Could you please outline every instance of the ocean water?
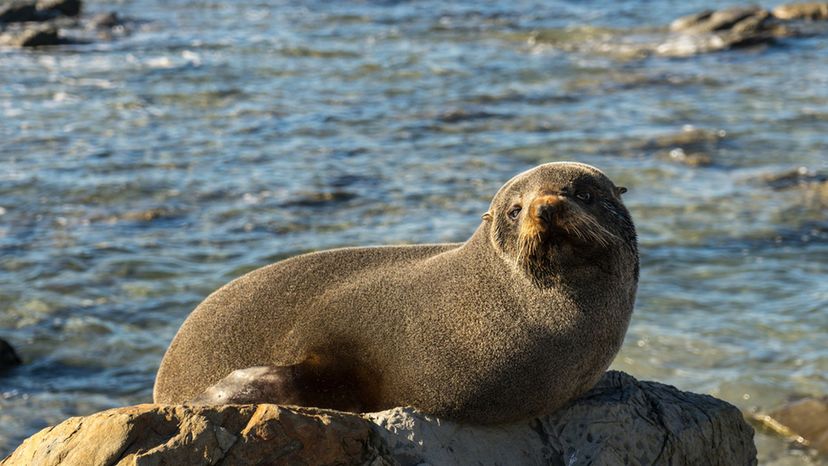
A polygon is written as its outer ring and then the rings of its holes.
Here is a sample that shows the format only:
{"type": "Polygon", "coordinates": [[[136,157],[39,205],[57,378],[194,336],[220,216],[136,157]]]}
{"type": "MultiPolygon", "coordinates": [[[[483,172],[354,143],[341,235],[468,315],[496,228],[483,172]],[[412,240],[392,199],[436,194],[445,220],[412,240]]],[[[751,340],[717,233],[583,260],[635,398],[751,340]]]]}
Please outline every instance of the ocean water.
{"type": "MultiPolygon", "coordinates": [[[[117,40],[33,51],[0,50],[0,336],[17,347],[26,364],[0,376],[0,458],[37,430],[71,416],[150,400],[154,376],[164,351],[187,313],[211,291],[249,270],[298,253],[337,246],[462,241],[473,232],[496,189],[511,176],[538,163],[574,159],[597,166],[630,192],[624,196],[639,230],[642,270],[636,312],[615,367],[637,376],[720,397],[746,410],[772,408],[793,397],[828,393],[828,186],[815,183],[828,166],[828,36],[786,39],[774,45],[680,58],[629,54],[629,44],[657,41],[674,17],[734,2],[672,1],[454,1],[243,1],[128,0],[86,2],[87,13],[114,10],[128,19],[130,33],[117,40]],[[798,183],[767,179],[796,170],[798,183]]],[[[763,465],[817,464],[821,461],[760,432],[756,439],[763,465]]]]}

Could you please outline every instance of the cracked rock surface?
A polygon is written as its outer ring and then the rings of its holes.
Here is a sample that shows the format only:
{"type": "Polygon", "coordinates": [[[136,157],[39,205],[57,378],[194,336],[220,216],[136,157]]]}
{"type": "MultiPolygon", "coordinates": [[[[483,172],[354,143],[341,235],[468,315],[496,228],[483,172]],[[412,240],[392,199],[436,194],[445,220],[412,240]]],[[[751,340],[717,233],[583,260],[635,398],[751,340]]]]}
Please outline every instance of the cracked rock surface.
{"type": "Polygon", "coordinates": [[[583,465],[662,464],[756,465],[753,431],[736,407],[713,397],[689,393],[656,382],[641,382],[624,373],[611,371],[587,394],[556,413],[510,425],[490,426],[463,425],[439,419],[406,407],[376,413],[360,414],[267,404],[211,406],[165,405],[146,404],[110,410],[84,417],[71,418],[54,427],[46,428],[28,439],[0,465],[143,465],[188,464],[231,465],[264,464],[364,464],[368,465],[469,464],[583,465]]]}

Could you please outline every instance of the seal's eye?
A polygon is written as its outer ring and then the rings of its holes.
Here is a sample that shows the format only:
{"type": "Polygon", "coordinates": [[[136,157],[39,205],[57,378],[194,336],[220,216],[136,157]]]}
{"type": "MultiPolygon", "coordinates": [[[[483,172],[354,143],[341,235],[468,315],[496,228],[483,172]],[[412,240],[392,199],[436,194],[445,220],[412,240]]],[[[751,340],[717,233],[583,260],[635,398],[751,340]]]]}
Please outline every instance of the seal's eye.
{"type": "Polygon", "coordinates": [[[584,202],[590,202],[592,198],[591,193],[587,192],[577,192],[575,195],[576,198],[584,202]]]}
{"type": "Polygon", "coordinates": [[[522,209],[523,208],[519,205],[514,205],[507,213],[508,217],[513,221],[517,219],[522,209]]]}

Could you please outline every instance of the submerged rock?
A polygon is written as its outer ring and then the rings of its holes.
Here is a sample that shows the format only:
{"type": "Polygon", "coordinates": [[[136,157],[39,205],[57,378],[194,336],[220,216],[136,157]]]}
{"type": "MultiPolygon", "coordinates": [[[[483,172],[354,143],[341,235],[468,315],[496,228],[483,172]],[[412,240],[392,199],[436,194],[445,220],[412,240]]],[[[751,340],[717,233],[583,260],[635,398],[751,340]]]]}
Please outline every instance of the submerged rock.
{"type": "Polygon", "coordinates": [[[671,36],[655,48],[656,53],[667,56],[686,56],[755,45],[770,44],[781,38],[810,36],[828,33],[828,28],[814,24],[810,26],[798,20],[828,20],[828,2],[790,4],[778,6],[772,12],[757,6],[732,7],[721,10],[707,10],[675,19],[670,26],[671,36]]]}
{"type": "Polygon", "coordinates": [[[95,29],[109,29],[117,27],[123,24],[116,12],[107,12],[103,13],[100,13],[92,17],[89,21],[88,28],[95,29]]]}
{"type": "Polygon", "coordinates": [[[30,2],[12,1],[0,5],[0,23],[36,21],[38,20],[38,15],[37,10],[34,4],[30,2]]]}
{"type": "Polygon", "coordinates": [[[0,371],[22,364],[22,360],[20,358],[17,354],[15,350],[9,343],[2,339],[0,339],[0,371]]]}
{"type": "Polygon", "coordinates": [[[733,7],[717,11],[709,10],[679,18],[671,23],[670,29],[674,34],[655,48],[658,54],[670,56],[685,56],[746,46],[771,43],[778,37],[785,34],[786,30],[779,25],[769,11],[757,6],[733,7]]]}
{"type": "Polygon", "coordinates": [[[114,12],[101,13],[89,18],[81,17],[83,5],[81,0],[16,0],[4,2],[0,0],[0,46],[29,47],[88,43],[96,40],[110,40],[128,34],[136,21],[125,21],[114,12]]]}
{"type": "Polygon", "coordinates": [[[641,151],[652,154],[660,158],[694,167],[711,165],[715,163],[715,155],[727,133],[722,130],[715,131],[691,127],[685,127],[680,132],[658,136],[632,146],[633,151],[641,151]]]}
{"type": "Polygon", "coordinates": [[[671,31],[686,33],[707,33],[732,29],[742,22],[756,18],[760,18],[765,19],[770,16],[769,12],[757,6],[748,6],[746,7],[733,7],[717,11],[711,10],[705,10],[699,13],[694,14],[682,17],[672,22],[670,26],[671,31]]]}
{"type": "Polygon", "coordinates": [[[311,408],[290,407],[269,404],[251,405],[193,406],[138,405],[70,419],[31,436],[0,465],[194,464],[366,464],[370,465],[463,464],[585,465],[590,464],[677,464],[756,465],[753,431],[736,407],[710,396],[688,393],[656,382],[641,382],[622,372],[608,372],[590,392],[554,414],[508,425],[474,426],[438,419],[409,408],[396,408],[378,413],[356,414],[311,408]]]}
{"type": "Polygon", "coordinates": [[[808,188],[814,185],[820,185],[828,182],[828,173],[823,173],[810,170],[804,166],[796,169],[774,174],[765,175],[761,178],[767,185],[776,190],[782,190],[800,187],[808,188]]]}
{"type": "Polygon", "coordinates": [[[63,16],[75,17],[81,13],[81,0],[14,0],[0,5],[0,23],[31,22],[41,22],[48,21],[63,16]]]}
{"type": "Polygon", "coordinates": [[[80,0],[37,0],[36,5],[37,10],[53,12],[56,14],[68,16],[78,16],[81,12],[82,4],[80,0]]]}
{"type": "Polygon", "coordinates": [[[791,441],[815,449],[819,454],[828,455],[828,397],[817,398],[813,397],[808,397],[791,402],[767,414],[755,414],[750,417],[759,425],[791,441]]]}
{"type": "Polygon", "coordinates": [[[323,207],[349,201],[357,197],[356,193],[340,190],[330,191],[307,192],[281,204],[284,207],[323,207]]]}
{"type": "Polygon", "coordinates": [[[143,222],[149,222],[160,219],[168,218],[172,218],[176,216],[176,212],[169,208],[165,207],[157,207],[144,210],[130,211],[123,214],[119,217],[115,217],[116,220],[120,219],[121,220],[143,222]]]}
{"type": "Polygon", "coordinates": [[[0,23],[14,23],[26,21],[37,21],[37,10],[33,3],[25,2],[9,2],[0,6],[0,23]]]}
{"type": "Polygon", "coordinates": [[[804,166],[799,168],[776,174],[766,175],[761,177],[761,181],[774,190],[779,191],[798,190],[802,196],[799,208],[815,208],[820,210],[828,207],[828,172],[822,172],[810,170],[804,166]]]}
{"type": "Polygon", "coordinates": [[[0,45],[19,47],[34,47],[59,45],[67,42],[61,38],[58,30],[55,26],[47,24],[48,25],[38,25],[27,27],[0,35],[0,45]]]}
{"type": "Polygon", "coordinates": [[[808,20],[828,20],[828,2],[809,2],[807,3],[796,3],[777,6],[772,12],[773,16],[782,20],[797,20],[801,19],[808,20]]]}

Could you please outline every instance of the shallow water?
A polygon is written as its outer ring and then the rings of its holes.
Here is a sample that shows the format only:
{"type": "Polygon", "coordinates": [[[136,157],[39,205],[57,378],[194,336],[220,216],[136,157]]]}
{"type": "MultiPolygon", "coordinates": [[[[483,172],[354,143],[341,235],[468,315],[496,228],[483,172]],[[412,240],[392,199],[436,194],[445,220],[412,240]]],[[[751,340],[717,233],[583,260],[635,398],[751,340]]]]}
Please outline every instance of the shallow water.
{"type": "MultiPolygon", "coordinates": [[[[761,177],[803,167],[815,172],[828,170],[828,43],[824,37],[785,40],[774,46],[675,59],[655,56],[635,58],[609,46],[624,38],[656,31],[677,16],[714,5],[697,0],[678,2],[467,2],[215,2],[134,0],[113,5],[120,13],[135,20],[133,33],[120,40],[38,51],[0,50],[0,299],[0,336],[17,347],[27,364],[0,378],[0,457],[38,429],[71,416],[150,400],[154,375],[166,346],[189,311],[213,289],[249,270],[303,251],[349,245],[462,241],[472,233],[493,192],[509,177],[540,162],[575,159],[598,166],[631,191],[625,197],[639,229],[643,267],[636,311],[623,349],[613,366],[634,375],[721,397],[744,409],[772,407],[793,396],[828,394],[828,192],[810,184],[777,190],[761,177]],[[683,151],[704,150],[710,162],[696,167],[682,164],[676,143],[657,138],[680,136],[690,127],[704,131],[703,141],[683,151]]],[[[758,435],[762,464],[810,464],[816,461],[772,438],[758,435]]],[[[112,3],[88,2],[88,12],[107,11],[112,3]]]]}

